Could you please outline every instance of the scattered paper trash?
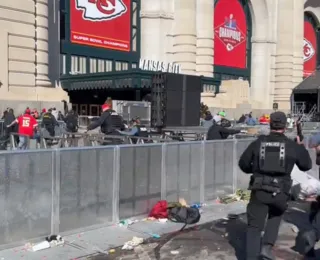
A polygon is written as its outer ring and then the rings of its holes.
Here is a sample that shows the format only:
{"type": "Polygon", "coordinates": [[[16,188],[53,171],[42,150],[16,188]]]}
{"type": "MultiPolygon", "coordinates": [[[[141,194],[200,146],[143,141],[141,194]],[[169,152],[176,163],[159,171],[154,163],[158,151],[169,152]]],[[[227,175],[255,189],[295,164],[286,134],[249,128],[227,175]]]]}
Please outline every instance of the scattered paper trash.
{"type": "Polygon", "coordinates": [[[166,218],[160,218],[159,220],[158,218],[159,222],[164,223],[165,223],[169,220],[166,218]]]}
{"type": "Polygon", "coordinates": [[[121,227],[124,226],[122,227],[127,227],[135,223],[140,222],[137,220],[133,220],[127,219],[129,220],[123,220],[119,222],[119,226],[121,227]]]}
{"type": "Polygon", "coordinates": [[[48,241],[44,241],[42,242],[41,242],[37,244],[32,247],[32,251],[35,252],[42,250],[47,249],[51,247],[49,242],[48,241]]]}
{"type": "Polygon", "coordinates": [[[178,255],[179,253],[179,251],[175,250],[174,250],[170,252],[172,255],[178,255]]]}
{"type": "Polygon", "coordinates": [[[228,195],[222,198],[219,198],[220,203],[225,204],[227,204],[239,201],[243,201],[248,202],[250,198],[251,192],[249,190],[245,190],[237,189],[235,193],[230,195],[228,195]]]}
{"type": "Polygon", "coordinates": [[[133,248],[143,243],[144,239],[143,241],[143,238],[135,237],[133,237],[133,239],[127,242],[123,245],[122,250],[133,250],[133,248]]]}

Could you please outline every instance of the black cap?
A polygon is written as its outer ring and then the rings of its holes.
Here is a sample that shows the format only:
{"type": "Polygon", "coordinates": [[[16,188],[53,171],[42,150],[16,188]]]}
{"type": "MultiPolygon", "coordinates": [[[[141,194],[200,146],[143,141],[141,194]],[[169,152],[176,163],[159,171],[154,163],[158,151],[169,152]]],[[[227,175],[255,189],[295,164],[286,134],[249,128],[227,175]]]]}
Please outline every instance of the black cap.
{"type": "Polygon", "coordinates": [[[278,111],[273,113],[270,115],[270,129],[277,130],[285,129],[286,128],[287,118],[285,114],[286,113],[280,112],[282,111],[278,111]]]}

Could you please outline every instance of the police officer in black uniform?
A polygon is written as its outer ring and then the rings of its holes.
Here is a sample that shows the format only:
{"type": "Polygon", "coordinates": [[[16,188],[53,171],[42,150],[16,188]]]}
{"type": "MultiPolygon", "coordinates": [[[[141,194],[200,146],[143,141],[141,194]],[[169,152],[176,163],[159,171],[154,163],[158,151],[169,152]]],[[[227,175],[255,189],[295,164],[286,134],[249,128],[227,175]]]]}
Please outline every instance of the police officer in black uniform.
{"type": "Polygon", "coordinates": [[[65,118],[64,117],[64,121],[66,124],[66,129],[68,132],[75,133],[77,132],[79,127],[78,124],[78,117],[76,113],[72,110],[70,110],[67,114],[65,118]]]}
{"type": "MultiPolygon", "coordinates": [[[[116,113],[115,112],[111,107],[110,104],[103,104],[102,107],[102,113],[98,120],[93,121],[87,128],[87,132],[88,131],[92,130],[100,126],[101,132],[106,135],[120,135],[118,131],[116,130],[123,130],[124,128],[123,120],[121,116],[116,113]]],[[[121,139],[109,138],[104,138],[105,142],[102,144],[119,144],[121,143],[121,139]]]]}
{"type": "Polygon", "coordinates": [[[42,117],[41,127],[46,129],[49,133],[51,137],[54,137],[55,135],[55,126],[59,126],[59,124],[56,119],[52,113],[52,109],[49,109],[42,117]]]}
{"type": "Polygon", "coordinates": [[[247,218],[248,222],[247,233],[246,260],[256,260],[260,258],[266,260],[273,260],[272,249],[277,239],[280,223],[283,215],[287,208],[287,204],[292,183],[290,175],[295,163],[301,171],[307,171],[311,169],[312,163],[310,156],[303,144],[297,136],[297,143],[287,138],[284,134],[287,121],[286,115],[281,111],[271,114],[270,119],[270,134],[259,136],[257,140],[253,141],[244,152],[240,158],[239,163],[240,169],[245,173],[252,174],[249,187],[252,192],[251,196],[247,209],[247,218]],[[265,232],[261,242],[261,234],[265,228],[265,232]]]}
{"type": "Polygon", "coordinates": [[[124,126],[122,118],[112,110],[110,105],[108,104],[103,104],[102,107],[102,113],[98,120],[93,121],[87,128],[87,132],[88,131],[92,130],[100,126],[101,130],[101,132],[107,135],[116,135],[118,134],[117,129],[121,130],[124,129],[124,126]],[[119,121],[121,121],[121,124],[119,124],[119,121]]]}

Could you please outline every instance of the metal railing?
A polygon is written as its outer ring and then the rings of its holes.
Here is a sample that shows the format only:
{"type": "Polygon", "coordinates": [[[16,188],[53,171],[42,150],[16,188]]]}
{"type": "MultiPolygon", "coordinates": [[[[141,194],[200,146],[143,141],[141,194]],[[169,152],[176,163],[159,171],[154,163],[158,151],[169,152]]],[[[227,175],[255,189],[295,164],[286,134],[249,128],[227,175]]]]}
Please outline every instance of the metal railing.
{"type": "Polygon", "coordinates": [[[0,201],[1,208],[0,221],[0,245],[2,249],[22,244],[33,239],[42,238],[50,234],[60,234],[73,233],[115,223],[122,219],[147,214],[155,203],[161,199],[176,201],[182,196],[188,203],[212,201],[220,196],[232,193],[238,188],[246,188],[248,184],[248,175],[243,174],[237,165],[238,158],[253,139],[164,143],[155,144],[91,147],[20,151],[0,153],[0,188],[1,192],[0,201]]]}

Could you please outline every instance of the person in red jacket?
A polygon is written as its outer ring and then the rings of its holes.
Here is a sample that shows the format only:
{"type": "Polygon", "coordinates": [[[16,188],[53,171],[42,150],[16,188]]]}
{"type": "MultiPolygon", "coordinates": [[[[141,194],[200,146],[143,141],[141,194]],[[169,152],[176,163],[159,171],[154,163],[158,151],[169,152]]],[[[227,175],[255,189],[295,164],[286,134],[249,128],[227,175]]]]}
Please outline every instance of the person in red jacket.
{"type": "Polygon", "coordinates": [[[27,148],[28,140],[29,139],[34,137],[34,131],[37,126],[38,126],[38,122],[36,120],[31,114],[31,113],[30,109],[26,109],[25,113],[21,116],[19,117],[9,125],[6,127],[10,127],[15,124],[18,124],[19,128],[18,132],[19,136],[19,143],[18,148],[21,149],[25,149],[27,148]]]}

